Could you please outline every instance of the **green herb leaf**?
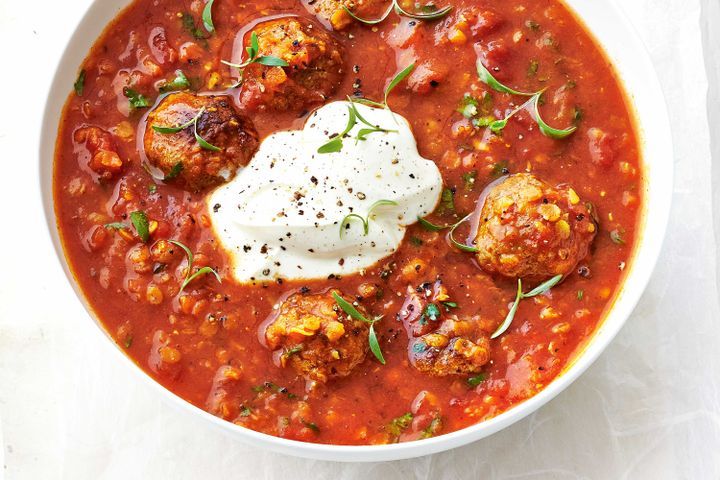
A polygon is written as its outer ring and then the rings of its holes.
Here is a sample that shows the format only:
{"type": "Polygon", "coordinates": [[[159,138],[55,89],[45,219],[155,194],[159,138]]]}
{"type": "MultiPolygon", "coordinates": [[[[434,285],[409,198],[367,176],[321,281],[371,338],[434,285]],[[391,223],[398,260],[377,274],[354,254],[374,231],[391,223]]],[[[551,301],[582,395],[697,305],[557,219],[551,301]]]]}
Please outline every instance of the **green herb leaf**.
{"type": "Polygon", "coordinates": [[[473,191],[478,172],[474,170],[473,171],[464,173],[462,177],[466,191],[473,191]]]}
{"type": "Polygon", "coordinates": [[[188,270],[192,269],[192,265],[194,260],[194,256],[191,250],[185,245],[179,241],[175,240],[169,240],[169,243],[173,244],[181,248],[185,253],[187,258],[188,266],[188,270]]]}
{"type": "Polygon", "coordinates": [[[442,301],[441,303],[447,308],[457,308],[458,306],[459,305],[455,302],[451,301],[442,301]]]}
{"type": "Polygon", "coordinates": [[[349,302],[340,296],[337,292],[333,292],[332,295],[339,307],[348,315],[352,318],[359,321],[370,324],[368,335],[369,346],[372,352],[381,364],[386,365],[374,328],[374,324],[379,321],[383,317],[377,317],[372,320],[366,318],[349,302]]]}
{"type": "Polygon", "coordinates": [[[466,380],[468,385],[472,387],[476,387],[477,386],[481,383],[486,380],[486,375],[483,373],[478,374],[478,375],[470,377],[466,380]]]}
{"type": "Polygon", "coordinates": [[[478,75],[481,81],[489,86],[493,89],[500,92],[516,95],[532,97],[536,93],[530,93],[518,91],[504,85],[495,79],[487,68],[483,64],[479,59],[476,64],[478,75]]]}
{"type": "Polygon", "coordinates": [[[273,66],[286,67],[290,65],[284,60],[278,57],[272,56],[261,56],[254,59],[253,63],[257,63],[261,64],[265,66],[273,66]]]}
{"type": "Polygon", "coordinates": [[[433,303],[429,303],[426,307],[424,311],[424,315],[425,315],[432,321],[437,321],[441,314],[439,307],[433,303]]]}
{"type": "Polygon", "coordinates": [[[529,292],[523,294],[523,298],[528,298],[543,294],[559,283],[562,280],[563,276],[559,274],[555,276],[533,289],[529,292]]]}
{"type": "Polygon", "coordinates": [[[341,150],[343,145],[342,141],[343,137],[349,133],[356,124],[357,120],[355,109],[348,106],[348,121],[344,130],[325,144],[318,148],[318,153],[326,153],[337,152],[341,150]]]}
{"type": "Polygon", "coordinates": [[[251,415],[252,413],[252,409],[244,405],[242,405],[240,411],[239,416],[243,417],[247,417],[251,415]]]}
{"type": "Polygon", "coordinates": [[[302,344],[300,344],[284,352],[284,356],[288,357],[302,351],[304,347],[302,344]]]}
{"type": "Polygon", "coordinates": [[[396,441],[401,434],[411,425],[414,416],[410,411],[401,416],[394,418],[389,423],[385,428],[386,432],[396,441]]]}
{"type": "Polygon", "coordinates": [[[539,67],[539,63],[536,59],[531,59],[529,65],[527,75],[529,77],[535,76],[537,74],[539,67]]]}
{"type": "Polygon", "coordinates": [[[193,133],[196,140],[200,147],[207,150],[216,151],[221,151],[222,149],[208,142],[200,136],[197,130],[197,125],[199,120],[205,111],[205,107],[202,107],[192,119],[184,124],[175,127],[152,125],[153,130],[162,134],[173,134],[181,131],[191,126],[193,127],[193,133]]]}
{"type": "Polygon", "coordinates": [[[152,194],[156,193],[157,189],[157,185],[156,185],[153,183],[148,186],[148,191],[151,195],[152,194]]]}
{"type": "Polygon", "coordinates": [[[81,96],[83,95],[86,76],[86,73],[84,69],[80,70],[80,71],[76,80],[74,83],[74,90],[77,96],[81,96]]]}
{"type": "Polygon", "coordinates": [[[429,438],[435,436],[439,432],[442,427],[442,422],[441,418],[438,414],[431,422],[428,427],[425,428],[419,438],[424,439],[429,438]]]}
{"type": "Polygon", "coordinates": [[[176,77],[171,81],[164,84],[159,87],[159,92],[164,93],[182,90],[190,88],[190,83],[188,79],[182,71],[178,69],[175,73],[176,77]]]}
{"type": "Polygon", "coordinates": [[[478,114],[478,108],[479,104],[477,100],[469,94],[467,92],[463,97],[457,111],[467,118],[471,118],[478,114]]]}
{"type": "Polygon", "coordinates": [[[577,293],[577,300],[581,301],[583,299],[584,295],[584,290],[578,290],[577,293]]]}
{"type": "Polygon", "coordinates": [[[545,136],[555,139],[561,139],[565,138],[574,132],[578,128],[574,126],[564,129],[557,129],[550,126],[541,118],[538,105],[542,92],[538,92],[533,98],[535,98],[534,107],[534,116],[540,130],[545,136]]]}
{"type": "Polygon", "coordinates": [[[417,219],[421,226],[425,229],[432,232],[437,232],[450,227],[450,225],[436,225],[429,221],[424,218],[418,216],[417,219]]]}
{"type": "Polygon", "coordinates": [[[576,105],[574,108],[573,118],[573,122],[576,126],[582,119],[584,114],[583,110],[580,107],[576,105]]]}
{"type": "Polygon", "coordinates": [[[183,130],[192,124],[185,124],[175,127],[161,126],[152,124],[152,129],[157,132],[163,134],[173,134],[179,132],[183,130]]]}
{"type": "Polygon", "coordinates": [[[419,247],[423,245],[423,240],[418,237],[414,236],[411,236],[409,240],[410,240],[410,243],[414,246],[419,247]]]}
{"type": "Polygon", "coordinates": [[[518,287],[515,300],[502,324],[497,329],[490,337],[492,339],[496,338],[504,333],[508,329],[512,322],[519,306],[521,300],[525,298],[530,298],[545,293],[560,282],[564,276],[561,275],[556,275],[525,294],[522,291],[522,282],[520,278],[518,278],[518,287]]]}
{"type": "Polygon", "coordinates": [[[504,159],[500,161],[495,163],[491,171],[491,178],[497,178],[508,173],[508,161],[504,159]]]}
{"type": "Polygon", "coordinates": [[[518,282],[517,293],[514,302],[511,307],[506,317],[499,327],[495,331],[490,338],[492,339],[496,338],[504,333],[508,329],[512,322],[519,306],[519,304],[522,298],[522,281],[518,277],[518,282]]]}
{"type": "Polygon", "coordinates": [[[214,0],[208,0],[203,10],[202,15],[202,19],[204,27],[209,33],[213,33],[215,30],[214,24],[212,16],[212,9],[214,0]]]}
{"type": "Polygon", "coordinates": [[[184,168],[184,165],[182,161],[179,161],[173,166],[168,174],[164,176],[163,181],[166,181],[171,180],[177,177],[181,173],[184,168]]]}
{"type": "Polygon", "coordinates": [[[500,120],[496,120],[488,124],[488,126],[492,132],[497,134],[498,133],[502,131],[506,126],[508,121],[508,118],[507,118],[500,120]]]}
{"type": "Polygon", "coordinates": [[[135,211],[130,214],[130,219],[139,237],[143,243],[148,243],[150,235],[149,232],[149,224],[146,213],[142,211],[135,211]]]}
{"type": "Polygon", "coordinates": [[[364,317],[353,305],[342,297],[336,292],[333,292],[332,295],[334,299],[340,308],[348,315],[352,318],[367,323],[374,323],[364,317]]]}
{"type": "Polygon", "coordinates": [[[342,138],[338,135],[329,141],[325,144],[318,148],[317,152],[321,154],[340,152],[343,147],[342,138]]]}
{"type": "Polygon", "coordinates": [[[146,108],[150,106],[150,102],[146,97],[132,89],[128,87],[123,87],[123,93],[126,98],[128,98],[131,108],[134,109],[146,108]]]}
{"type": "Polygon", "coordinates": [[[451,227],[448,234],[448,238],[453,246],[458,249],[465,252],[472,253],[476,253],[480,250],[476,247],[472,247],[462,242],[457,241],[454,236],[454,233],[457,227],[469,219],[472,214],[469,214],[451,227]]]}
{"type": "Polygon", "coordinates": [[[384,103],[387,107],[388,97],[389,95],[395,87],[405,79],[415,68],[415,64],[413,62],[395,75],[386,88],[384,92],[384,103]]]}
{"type": "Polygon", "coordinates": [[[197,278],[204,275],[211,273],[213,274],[219,283],[223,283],[218,273],[211,267],[206,266],[199,269],[194,273],[185,279],[181,286],[180,293],[184,290],[187,285],[197,278]]]}
{"type": "Polygon", "coordinates": [[[197,130],[197,119],[199,118],[199,114],[194,123],[194,136],[197,142],[201,148],[208,150],[217,152],[223,150],[216,146],[211,144],[204,139],[199,134],[197,130]]]}
{"type": "Polygon", "coordinates": [[[374,324],[371,324],[369,330],[368,339],[370,348],[372,352],[379,362],[385,366],[386,362],[384,358],[380,347],[378,341],[374,328],[374,324]]]}
{"type": "Polygon", "coordinates": [[[213,268],[206,266],[199,269],[195,272],[191,273],[193,268],[194,256],[191,250],[184,244],[176,240],[169,240],[169,242],[183,249],[187,257],[187,273],[185,278],[178,293],[178,297],[182,293],[187,286],[189,284],[198,277],[211,273],[213,274],[219,283],[223,283],[218,273],[213,268]]]}
{"type": "Polygon", "coordinates": [[[204,47],[208,45],[207,44],[205,33],[201,29],[197,27],[193,16],[189,13],[183,12],[181,16],[181,20],[182,24],[184,30],[194,38],[199,40],[203,40],[204,47]]]}
{"type": "Polygon", "coordinates": [[[442,207],[448,211],[455,211],[454,198],[454,193],[452,189],[448,188],[444,188],[441,194],[441,203],[442,207]]]}
{"type": "Polygon", "coordinates": [[[303,419],[301,419],[302,422],[306,427],[315,432],[318,433],[320,432],[320,429],[315,423],[306,421],[303,419]]]}
{"type": "Polygon", "coordinates": [[[365,218],[358,214],[352,213],[347,215],[343,219],[340,224],[340,238],[342,238],[344,231],[347,227],[353,218],[357,219],[361,221],[363,225],[364,235],[366,236],[369,231],[369,226],[365,218]]]}
{"type": "Polygon", "coordinates": [[[253,31],[251,34],[251,38],[250,47],[247,47],[246,50],[249,55],[250,59],[255,59],[259,52],[259,40],[257,34],[253,31]]]}

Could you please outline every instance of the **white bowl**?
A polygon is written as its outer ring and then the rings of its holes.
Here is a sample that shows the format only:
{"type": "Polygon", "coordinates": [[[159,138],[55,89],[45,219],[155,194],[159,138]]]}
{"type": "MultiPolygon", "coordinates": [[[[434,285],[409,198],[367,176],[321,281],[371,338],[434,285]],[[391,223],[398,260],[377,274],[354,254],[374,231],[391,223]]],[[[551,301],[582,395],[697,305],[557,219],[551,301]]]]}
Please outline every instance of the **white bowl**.
{"type": "Polygon", "coordinates": [[[669,212],[672,192],[673,159],[670,128],[664,100],[654,68],[643,45],[631,25],[612,0],[567,0],[568,6],[576,12],[600,43],[616,68],[636,114],[646,174],[644,208],[638,237],[639,247],[628,269],[625,282],[611,310],[584,350],[565,371],[541,392],[494,418],[458,431],[421,441],[379,446],[342,446],[315,444],[278,438],[241,427],[220,419],[190,404],[158,384],[131,361],[112,340],[89,308],[68,267],[57,231],[52,192],[53,157],[58,124],[63,105],[74,81],[78,67],[106,25],[128,4],[128,0],[95,0],[78,25],[61,58],[52,82],[45,110],[40,140],[40,179],[47,224],[58,257],[66,275],[95,325],[99,340],[142,379],[156,387],[163,397],[229,434],[240,441],[287,454],[318,459],[341,461],[381,461],[409,458],[443,451],[470,443],[499,431],[535,411],[562,391],[590,366],[616,335],[632,312],[648,281],[660,251],[669,212]]]}

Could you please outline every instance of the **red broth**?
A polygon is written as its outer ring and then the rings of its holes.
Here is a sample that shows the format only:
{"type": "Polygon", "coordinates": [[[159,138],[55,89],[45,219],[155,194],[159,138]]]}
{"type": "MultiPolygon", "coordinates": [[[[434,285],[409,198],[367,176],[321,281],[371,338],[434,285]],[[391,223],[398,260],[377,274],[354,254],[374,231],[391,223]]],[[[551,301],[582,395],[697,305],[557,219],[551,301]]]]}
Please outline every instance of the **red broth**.
{"type": "MultiPolygon", "coordinates": [[[[399,316],[409,292],[432,290],[439,278],[453,303],[442,307],[442,315],[471,319],[489,334],[503,321],[515,296],[517,281],[483,272],[472,255],[450,246],[443,232],[430,232],[417,223],[409,228],[400,249],[363,273],[309,281],[258,281],[253,285],[240,285],[231,280],[229,256],[218,246],[203,202],[207,191],[194,193],[152,178],[143,167],[136,137],[143,130],[146,108],[131,109],[122,87],[129,85],[153,103],[159,94],[157,87],[181,69],[197,92],[230,92],[239,111],[243,110],[233,71],[219,61],[232,58],[237,35],[267,16],[291,14],[316,20],[311,8],[296,0],[216,0],[213,9],[215,34],[202,30],[202,2],[136,0],[108,26],[79,67],[85,73],[82,94],[70,93],[58,130],[54,179],[56,213],[67,260],[90,305],[119,346],[156,381],[193,404],[239,425],[280,437],[330,444],[373,444],[412,440],[454,431],[493,417],[539,392],[558,376],[595,332],[623,280],[623,270],[632,259],[642,197],[642,170],[633,120],[614,70],[582,24],[560,2],[549,0],[514,2],[451,0],[452,12],[436,21],[421,21],[395,15],[372,27],[356,22],[331,34],[344,48],[344,75],[331,101],[352,95],[381,100],[386,83],[410,61],[422,66],[426,73],[399,85],[391,94],[390,107],[410,121],[421,155],[436,162],[453,197],[454,209],[439,208],[431,218],[438,224],[452,223],[474,209],[486,186],[508,173],[531,172],[551,185],[570,184],[583,200],[593,203],[598,214],[598,232],[589,254],[549,294],[522,301],[509,331],[490,341],[490,359],[479,374],[436,376],[418,371],[409,361],[408,336],[399,316]],[[383,365],[370,354],[348,375],[308,389],[308,381],[291,368],[277,366],[270,351],[259,340],[258,330],[281,298],[291,292],[322,292],[332,287],[358,299],[366,311],[385,317],[374,326],[387,364],[383,365]],[[468,92],[492,115],[499,119],[518,104],[518,97],[495,91],[479,80],[475,65],[479,56],[500,82],[522,91],[546,90],[539,111],[553,126],[577,125],[577,131],[562,140],[544,136],[526,111],[514,116],[499,136],[473,126],[458,110],[468,92]],[[184,264],[182,255],[162,266],[143,257],[141,240],[130,225],[129,213],[145,211],[151,227],[148,249],[158,240],[181,239],[196,255],[197,263],[215,267],[222,279],[221,285],[210,275],[197,279],[179,296],[184,264]],[[75,134],[88,125],[107,131],[123,166],[119,173],[105,179],[89,166],[90,154],[75,134]],[[129,226],[119,231],[105,225],[115,221],[129,226]]],[[[298,111],[254,111],[249,114],[261,139],[275,131],[301,127],[310,109],[298,111]]]]}

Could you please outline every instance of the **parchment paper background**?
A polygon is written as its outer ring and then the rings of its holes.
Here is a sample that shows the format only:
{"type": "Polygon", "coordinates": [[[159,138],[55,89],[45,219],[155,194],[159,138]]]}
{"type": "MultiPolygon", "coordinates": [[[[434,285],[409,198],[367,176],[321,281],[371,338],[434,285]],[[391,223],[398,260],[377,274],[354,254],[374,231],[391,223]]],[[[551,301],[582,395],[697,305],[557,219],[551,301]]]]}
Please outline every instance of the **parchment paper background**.
{"type": "Polygon", "coordinates": [[[290,458],[257,450],[232,441],[185,414],[167,407],[156,395],[95,344],[86,319],[58,267],[46,239],[38,191],[36,145],[45,94],[55,60],[89,0],[37,1],[0,0],[0,317],[0,477],[11,479],[184,479],[201,478],[276,479],[474,478],[491,479],[719,479],[720,475],[720,311],[718,296],[720,205],[720,0],[627,0],[622,6],[647,44],[663,86],[673,123],[676,176],[673,210],[662,256],[646,293],[626,327],[599,360],[579,381],[537,413],[492,437],[460,449],[421,459],[380,464],[339,464],[290,458]]]}

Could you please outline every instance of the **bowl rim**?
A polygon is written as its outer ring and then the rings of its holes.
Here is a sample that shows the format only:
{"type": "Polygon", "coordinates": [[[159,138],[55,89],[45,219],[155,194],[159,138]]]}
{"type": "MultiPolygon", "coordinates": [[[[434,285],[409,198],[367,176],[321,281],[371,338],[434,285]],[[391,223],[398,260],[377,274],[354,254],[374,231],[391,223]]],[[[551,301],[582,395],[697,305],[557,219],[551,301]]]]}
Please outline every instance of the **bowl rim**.
{"type": "Polygon", "coordinates": [[[604,0],[611,16],[628,35],[622,42],[640,56],[634,59],[646,83],[641,91],[629,92],[627,80],[591,26],[571,3],[583,8],[590,8],[579,0],[560,0],[571,11],[593,38],[615,69],[619,81],[624,88],[628,107],[634,114],[642,161],[646,173],[644,207],[639,224],[639,236],[633,256],[619,292],[600,324],[584,346],[558,376],[540,392],[492,418],[453,432],[420,441],[383,445],[340,445],[312,443],[280,438],[239,426],[214,416],[186,401],[157,382],[124,353],[104,328],[82,293],[68,264],[57,227],[53,196],[54,158],[58,125],[72,79],[68,81],[100,33],[132,1],[128,0],[93,0],[77,22],[62,54],[56,63],[43,113],[42,126],[39,133],[39,177],[43,208],[48,235],[60,266],[96,328],[91,328],[100,343],[147,384],[160,391],[160,397],[187,414],[202,418],[215,428],[241,442],[289,455],[322,460],[367,462],[406,459],[441,452],[477,441],[513,424],[539,409],[570,385],[599,357],[628,319],[646,288],[662,247],[670,211],[674,170],[670,124],[665,101],[658,77],[645,46],[636,31],[615,0],[604,0]],[[649,99],[656,104],[651,117],[641,119],[637,101],[638,93],[645,101],[644,110],[649,99]],[[98,24],[92,21],[97,16],[107,20],[98,24]],[[648,157],[652,150],[661,156],[648,157]],[[654,144],[646,142],[648,132],[654,144]],[[632,289],[625,288],[632,277],[632,289]],[[651,199],[653,209],[648,209],[651,199]]]}

